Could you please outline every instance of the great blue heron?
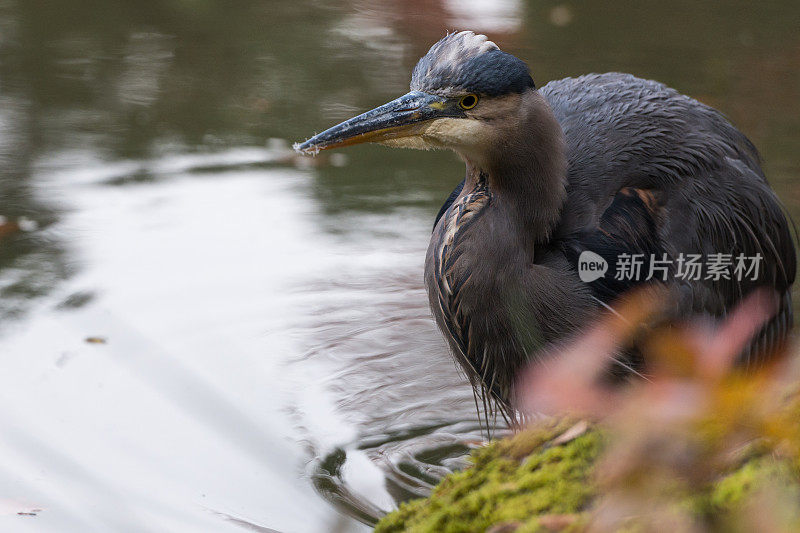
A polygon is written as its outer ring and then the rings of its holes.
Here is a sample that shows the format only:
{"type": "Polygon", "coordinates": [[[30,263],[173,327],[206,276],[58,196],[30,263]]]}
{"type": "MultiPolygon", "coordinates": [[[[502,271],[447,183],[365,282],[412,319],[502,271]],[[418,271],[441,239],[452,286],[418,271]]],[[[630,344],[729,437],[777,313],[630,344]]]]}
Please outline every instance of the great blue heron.
{"type": "MultiPolygon", "coordinates": [[[[666,285],[673,319],[699,314],[721,317],[755,288],[766,288],[777,297],[777,311],[739,360],[752,365],[785,342],[793,321],[790,288],[795,276],[796,260],[791,234],[777,197],[766,182],[755,146],[717,111],[662,84],[621,73],[593,74],[551,82],[537,90],[525,62],[504,52],[484,36],[466,31],[450,34],[435,44],[414,68],[408,94],[329,129],[295,147],[304,153],[367,142],[399,147],[454,150],[466,163],[466,176],[449,197],[438,214],[426,258],[425,281],[435,319],[476,390],[510,415],[515,373],[549,345],[575,331],[625,291],[643,282],[666,285]],[[686,275],[692,261],[696,269],[690,277],[686,275]]],[[[633,356],[622,365],[637,367],[643,363],[633,356]]]]}

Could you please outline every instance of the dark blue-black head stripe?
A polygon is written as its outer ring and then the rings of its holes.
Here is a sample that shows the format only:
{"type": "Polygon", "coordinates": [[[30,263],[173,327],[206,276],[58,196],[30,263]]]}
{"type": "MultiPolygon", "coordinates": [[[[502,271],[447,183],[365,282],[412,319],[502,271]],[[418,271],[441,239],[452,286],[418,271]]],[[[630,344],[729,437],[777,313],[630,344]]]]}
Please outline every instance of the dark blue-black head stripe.
{"type": "Polygon", "coordinates": [[[467,31],[448,35],[434,45],[426,55],[419,60],[412,75],[411,89],[435,93],[448,93],[453,92],[476,93],[489,96],[496,96],[512,93],[520,93],[535,86],[527,66],[523,61],[501,50],[484,36],[467,31]]]}

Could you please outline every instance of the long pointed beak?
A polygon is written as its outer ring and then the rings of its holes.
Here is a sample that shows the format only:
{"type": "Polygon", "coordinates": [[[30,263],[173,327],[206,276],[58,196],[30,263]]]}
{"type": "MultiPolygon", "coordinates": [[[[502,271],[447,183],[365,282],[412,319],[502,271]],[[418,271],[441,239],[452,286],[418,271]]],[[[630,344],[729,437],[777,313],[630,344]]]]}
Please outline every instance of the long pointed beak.
{"type": "Polygon", "coordinates": [[[300,144],[293,145],[296,151],[309,154],[322,150],[370,142],[378,142],[421,134],[424,128],[419,127],[423,122],[445,116],[457,116],[456,110],[447,99],[419,91],[413,91],[381,106],[332,127],[300,144]]]}

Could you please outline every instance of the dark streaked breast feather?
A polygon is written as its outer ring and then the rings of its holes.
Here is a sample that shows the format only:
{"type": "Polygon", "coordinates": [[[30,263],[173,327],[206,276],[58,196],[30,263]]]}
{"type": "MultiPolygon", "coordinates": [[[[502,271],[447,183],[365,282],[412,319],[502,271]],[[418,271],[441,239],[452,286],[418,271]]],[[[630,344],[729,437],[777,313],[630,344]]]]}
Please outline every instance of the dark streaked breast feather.
{"type": "Polygon", "coordinates": [[[463,189],[466,180],[462,180],[450,194],[440,209],[434,221],[433,228],[435,228],[441,218],[449,208],[452,205],[463,189]]]}

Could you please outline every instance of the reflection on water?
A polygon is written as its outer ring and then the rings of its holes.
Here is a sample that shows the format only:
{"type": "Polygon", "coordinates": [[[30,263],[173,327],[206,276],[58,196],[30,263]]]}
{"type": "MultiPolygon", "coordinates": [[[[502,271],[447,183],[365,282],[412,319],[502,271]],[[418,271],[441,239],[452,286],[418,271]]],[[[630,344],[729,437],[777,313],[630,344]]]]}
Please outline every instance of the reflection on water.
{"type": "Polygon", "coordinates": [[[288,144],[406,91],[413,62],[448,28],[480,29],[530,63],[536,83],[591,71],[620,70],[658,79],[723,110],[753,139],[765,155],[765,170],[791,212],[798,214],[800,161],[800,7],[794,2],[659,3],[479,2],[239,2],[156,0],[59,3],[31,0],[0,2],[0,319],[1,395],[0,523],[4,529],[70,530],[221,530],[356,531],[403,499],[425,494],[444,473],[463,466],[463,454],[482,439],[471,393],[455,369],[429,316],[420,273],[433,215],[464,170],[452,154],[403,152],[368,146],[314,159],[299,159],[287,151],[288,144]],[[43,509],[35,516],[15,515],[25,509],[43,509]]]}

